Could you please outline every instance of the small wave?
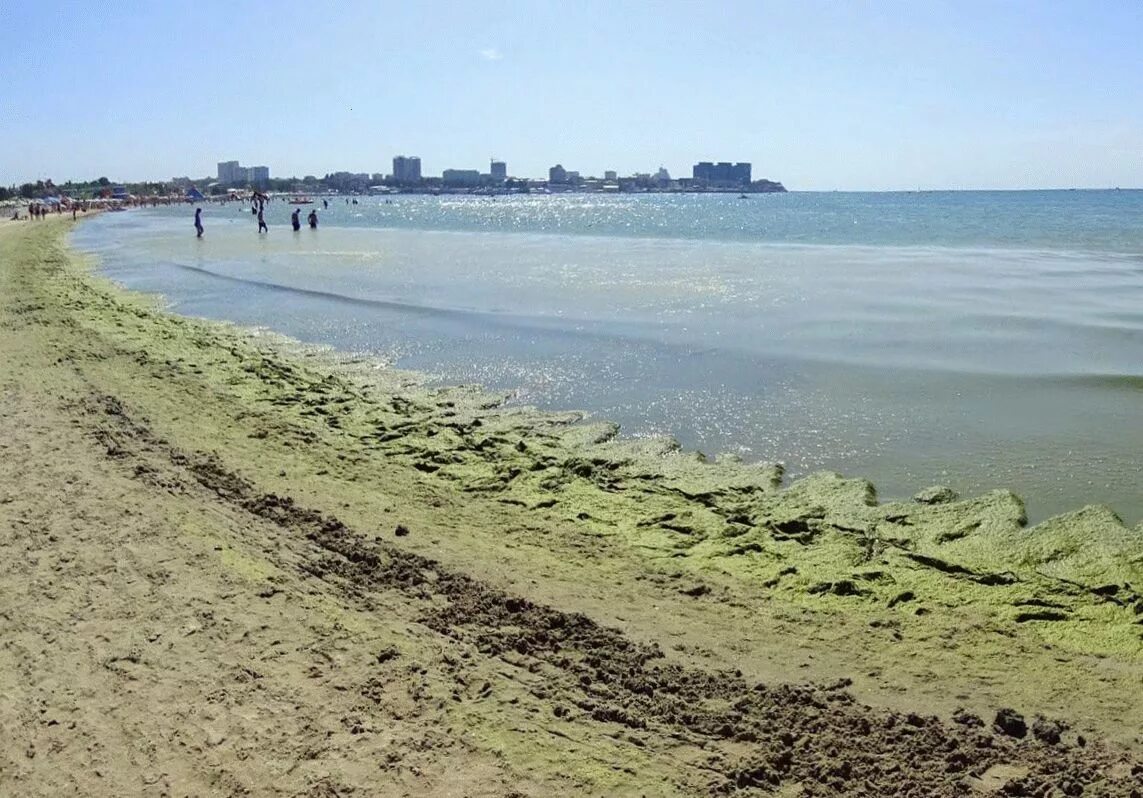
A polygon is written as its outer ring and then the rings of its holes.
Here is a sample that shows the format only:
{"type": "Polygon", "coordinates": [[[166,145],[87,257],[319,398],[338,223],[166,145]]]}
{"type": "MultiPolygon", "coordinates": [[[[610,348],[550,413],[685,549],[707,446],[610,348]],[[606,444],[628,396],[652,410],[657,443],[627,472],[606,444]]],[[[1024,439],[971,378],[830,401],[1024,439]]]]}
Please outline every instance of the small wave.
{"type": "MultiPolygon", "coordinates": [[[[413,316],[463,324],[474,331],[495,330],[515,337],[526,336],[532,340],[541,338],[550,342],[564,342],[556,345],[560,350],[577,348],[569,343],[574,340],[591,340],[597,351],[628,351],[632,346],[639,347],[649,355],[667,358],[671,362],[692,362],[714,357],[749,360],[753,354],[731,346],[715,347],[664,340],[659,333],[659,322],[642,323],[629,320],[619,324],[580,317],[533,315],[501,311],[452,308],[393,300],[359,297],[321,289],[298,287],[270,281],[217,272],[200,266],[168,261],[174,267],[216,279],[289,295],[308,297],[343,305],[393,311],[413,316]]],[[[779,361],[786,362],[784,357],[765,354],[765,358],[773,369],[779,361]]]]}
{"type": "Polygon", "coordinates": [[[587,337],[620,341],[641,341],[648,344],[666,346],[652,333],[642,336],[635,333],[598,330],[596,320],[576,317],[533,315],[502,311],[469,309],[428,305],[389,299],[368,298],[319,289],[302,287],[217,272],[203,267],[170,261],[174,267],[213,278],[286,294],[310,297],[347,305],[394,311],[417,316],[459,321],[481,327],[497,327],[567,336],[587,337]]]}
{"type": "Polygon", "coordinates": [[[389,300],[358,297],[319,289],[305,288],[221,273],[208,269],[183,263],[171,262],[172,265],[180,269],[206,275],[213,278],[257,287],[279,292],[324,299],[344,304],[388,309],[426,316],[455,316],[472,317],[485,315],[477,311],[448,308],[389,300]]]}
{"type": "Polygon", "coordinates": [[[1058,377],[1047,377],[1043,379],[1059,384],[1072,385],[1078,387],[1083,387],[1124,391],[1143,391],[1143,374],[1081,374],[1058,377]]]}

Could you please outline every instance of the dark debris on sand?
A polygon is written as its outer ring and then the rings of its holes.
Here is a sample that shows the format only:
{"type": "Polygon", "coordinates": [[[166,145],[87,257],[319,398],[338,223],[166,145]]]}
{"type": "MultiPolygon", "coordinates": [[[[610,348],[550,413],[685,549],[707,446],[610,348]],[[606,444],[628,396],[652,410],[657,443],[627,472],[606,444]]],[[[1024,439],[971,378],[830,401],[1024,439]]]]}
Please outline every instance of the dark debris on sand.
{"type": "MultiPolygon", "coordinates": [[[[1032,796],[1078,795],[1143,798],[1143,765],[1097,743],[1065,744],[1063,724],[1037,718],[1028,737],[1026,721],[1012,709],[1000,709],[991,727],[969,713],[958,712],[950,719],[881,710],[862,705],[846,689],[847,679],[835,685],[750,684],[739,672],[706,670],[669,661],[657,645],[637,642],[580,614],[563,612],[504,592],[374,536],[360,535],[335,518],[296,504],[291,498],[264,493],[212,456],[169,451],[171,462],[222,500],[310,540],[317,551],[305,568],[319,578],[332,578],[358,592],[399,591],[417,600],[433,597],[422,623],[440,634],[474,643],[485,656],[524,658],[552,676],[556,717],[620,725],[667,740],[684,741],[709,752],[702,767],[695,767],[695,783],[679,786],[718,795],[773,791],[782,786],[799,785],[803,796],[906,796],[936,798],[981,794],[1032,796]]],[[[166,445],[129,417],[112,397],[98,401],[113,426],[104,433],[120,453],[130,450],[130,438],[144,438],[150,451],[166,445]]]]}

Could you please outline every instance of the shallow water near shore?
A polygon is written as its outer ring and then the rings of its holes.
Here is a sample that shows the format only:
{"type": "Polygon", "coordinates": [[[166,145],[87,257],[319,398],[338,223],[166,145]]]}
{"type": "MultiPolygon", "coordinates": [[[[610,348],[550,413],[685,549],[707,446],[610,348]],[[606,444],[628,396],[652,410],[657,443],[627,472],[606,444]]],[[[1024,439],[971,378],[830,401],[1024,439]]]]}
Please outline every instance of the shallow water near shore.
{"type": "Polygon", "coordinates": [[[818,195],[683,197],[360,198],[356,206],[333,200],[318,230],[288,230],[289,205],[273,202],[267,214],[272,233],[259,239],[247,208],[206,204],[207,237],[195,241],[187,206],[102,215],[77,228],[74,245],[100,256],[104,273],[132,289],[162,293],[176,312],[268,327],[306,341],[369,354],[449,383],[476,382],[546,409],[582,409],[622,424],[627,435],[672,433],[688,448],[784,462],[795,475],[824,467],[873,480],[882,498],[904,497],[929,484],[944,483],[966,494],[1007,486],[1025,498],[1032,520],[1095,502],[1107,503],[1131,523],[1143,516],[1138,455],[1143,439],[1143,243],[1139,231],[1143,197],[1139,192],[1032,192],[1025,194],[818,195]]]}

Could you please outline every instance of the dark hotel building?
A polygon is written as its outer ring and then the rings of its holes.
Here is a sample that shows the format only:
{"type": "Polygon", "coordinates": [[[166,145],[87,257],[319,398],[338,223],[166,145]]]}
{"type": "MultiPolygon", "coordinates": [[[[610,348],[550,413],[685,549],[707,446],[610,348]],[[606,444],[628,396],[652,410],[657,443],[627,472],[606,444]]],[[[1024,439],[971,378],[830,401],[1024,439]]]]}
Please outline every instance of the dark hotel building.
{"type": "Polygon", "coordinates": [[[751,164],[747,162],[734,163],[728,162],[700,162],[694,165],[692,174],[694,182],[712,185],[749,185],[751,181],[751,164]]]}

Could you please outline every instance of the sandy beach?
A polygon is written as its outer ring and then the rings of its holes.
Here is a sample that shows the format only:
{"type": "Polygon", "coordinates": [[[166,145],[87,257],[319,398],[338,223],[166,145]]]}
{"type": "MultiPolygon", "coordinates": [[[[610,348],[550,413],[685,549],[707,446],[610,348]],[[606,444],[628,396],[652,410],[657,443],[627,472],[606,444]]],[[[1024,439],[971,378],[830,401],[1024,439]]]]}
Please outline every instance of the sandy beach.
{"type": "Polygon", "coordinates": [[[965,499],[933,486],[909,502],[880,504],[870,483],[826,472],[788,483],[777,466],[707,461],[660,440],[624,441],[607,421],[509,407],[476,387],[428,388],[415,376],[292,344],[273,336],[171,315],[101,279],[64,242],[72,221],[0,222],[0,538],[0,795],[372,796],[693,795],[1143,795],[1143,532],[1096,505],[1028,527],[1022,501],[1004,489],[965,499]]]}

